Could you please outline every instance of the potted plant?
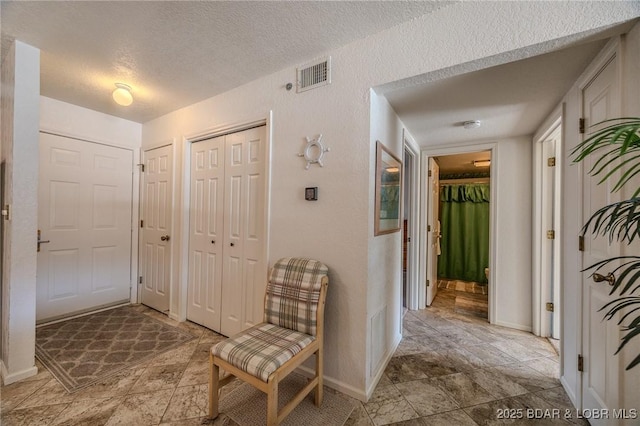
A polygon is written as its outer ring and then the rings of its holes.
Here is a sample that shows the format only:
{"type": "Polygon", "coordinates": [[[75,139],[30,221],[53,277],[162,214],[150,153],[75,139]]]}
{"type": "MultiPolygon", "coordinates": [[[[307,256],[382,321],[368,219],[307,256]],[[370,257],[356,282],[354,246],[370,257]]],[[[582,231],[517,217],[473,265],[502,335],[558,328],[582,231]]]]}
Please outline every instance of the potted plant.
{"type": "MultiPolygon", "coordinates": [[[[619,191],[635,177],[640,174],[640,118],[620,118],[605,121],[597,124],[606,126],[595,132],[576,147],[571,153],[574,162],[579,162],[592,155],[599,156],[589,172],[592,177],[601,176],[598,185],[610,179],[617,179],[611,191],[619,191]],[[608,168],[613,163],[614,167],[608,168]]],[[[624,332],[617,350],[616,355],[633,339],[640,336],[640,256],[626,255],[603,260],[587,267],[585,271],[592,270],[595,280],[609,279],[613,280],[610,295],[617,294],[616,298],[602,307],[599,311],[605,311],[604,319],[613,320],[617,314],[621,315],[618,323],[624,332]],[[604,277],[598,272],[609,265],[615,266],[611,275],[604,277]]],[[[615,242],[630,244],[640,235],[640,186],[633,193],[631,198],[602,207],[591,216],[581,230],[582,237],[588,233],[595,235],[608,236],[610,245],[615,242]]],[[[627,371],[640,364],[640,353],[626,366],[627,371]]]]}

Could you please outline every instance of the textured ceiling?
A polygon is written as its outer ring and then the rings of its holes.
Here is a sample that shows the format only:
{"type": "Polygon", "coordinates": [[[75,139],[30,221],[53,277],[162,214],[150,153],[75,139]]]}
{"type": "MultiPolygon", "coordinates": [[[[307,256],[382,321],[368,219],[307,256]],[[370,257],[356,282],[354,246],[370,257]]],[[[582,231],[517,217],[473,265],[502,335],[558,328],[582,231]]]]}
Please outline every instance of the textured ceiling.
{"type": "Polygon", "coordinates": [[[144,122],[290,66],[299,65],[330,50],[446,6],[448,2],[420,1],[352,1],[329,2],[325,1],[253,2],[249,1],[213,2],[170,1],[158,2],[52,2],[2,1],[0,6],[3,52],[14,38],[41,49],[41,94],[53,98],[138,122],[144,122]],[[133,87],[134,105],[125,108],[114,104],[110,97],[115,82],[123,82],[133,87]]]}
{"type": "Polygon", "coordinates": [[[448,78],[435,82],[388,92],[385,95],[418,144],[424,146],[531,135],[558,104],[590,62],[606,43],[606,39],[593,41],[550,53],[448,78]],[[468,130],[463,128],[462,122],[479,119],[482,123],[479,128],[468,130]]]}

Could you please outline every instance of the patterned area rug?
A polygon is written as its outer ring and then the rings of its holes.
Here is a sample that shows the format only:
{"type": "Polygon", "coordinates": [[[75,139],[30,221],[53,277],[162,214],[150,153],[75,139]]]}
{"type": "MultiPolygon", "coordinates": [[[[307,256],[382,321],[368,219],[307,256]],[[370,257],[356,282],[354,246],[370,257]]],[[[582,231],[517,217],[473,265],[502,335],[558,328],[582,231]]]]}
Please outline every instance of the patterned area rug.
{"type": "MultiPolygon", "coordinates": [[[[341,426],[346,422],[354,408],[353,404],[348,400],[329,392],[325,391],[321,407],[316,407],[314,403],[314,392],[310,393],[282,422],[283,426],[289,425],[294,426],[319,426],[332,425],[341,426]]],[[[241,426],[255,426],[266,425],[266,409],[267,399],[266,394],[246,383],[242,383],[239,387],[220,400],[220,413],[224,413],[241,426]]],[[[306,385],[307,381],[305,377],[295,373],[289,375],[279,384],[278,395],[278,405],[280,409],[294,397],[296,393],[306,385]]]]}
{"type": "Polygon", "coordinates": [[[157,355],[195,338],[190,334],[140,313],[130,306],[125,306],[66,321],[36,328],[36,356],[62,384],[68,392],[74,392],[104,379],[122,370],[150,359],[157,355]]]}

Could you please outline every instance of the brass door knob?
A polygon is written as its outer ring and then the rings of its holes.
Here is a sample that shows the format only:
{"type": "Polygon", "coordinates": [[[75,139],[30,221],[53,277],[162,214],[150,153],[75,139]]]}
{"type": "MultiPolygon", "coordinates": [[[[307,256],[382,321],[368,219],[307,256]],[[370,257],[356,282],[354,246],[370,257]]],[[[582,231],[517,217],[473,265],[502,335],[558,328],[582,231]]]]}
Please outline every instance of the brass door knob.
{"type": "Polygon", "coordinates": [[[592,277],[594,282],[600,282],[607,281],[611,287],[612,286],[613,286],[615,282],[615,275],[612,273],[610,273],[605,276],[601,274],[597,273],[593,273],[592,277]]]}

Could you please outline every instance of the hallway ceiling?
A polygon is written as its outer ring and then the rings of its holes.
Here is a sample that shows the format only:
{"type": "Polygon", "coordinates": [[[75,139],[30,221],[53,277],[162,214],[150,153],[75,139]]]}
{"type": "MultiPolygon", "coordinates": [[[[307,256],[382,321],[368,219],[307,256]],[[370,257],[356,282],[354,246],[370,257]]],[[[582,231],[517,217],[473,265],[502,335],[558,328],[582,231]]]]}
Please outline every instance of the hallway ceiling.
{"type": "Polygon", "coordinates": [[[1,1],[0,12],[3,53],[15,38],[41,50],[41,95],[138,122],[145,122],[180,108],[224,92],[258,78],[288,67],[300,65],[336,48],[446,6],[452,2],[418,1],[198,1],[153,1],[59,2],[1,1]],[[134,104],[129,107],[119,107],[110,98],[117,81],[133,87],[134,104]]]}
{"type": "Polygon", "coordinates": [[[545,118],[551,113],[588,65],[606,43],[606,39],[590,42],[538,56],[452,77],[422,85],[391,91],[384,93],[390,103],[419,145],[439,145],[531,135],[535,132],[545,118]],[[481,120],[481,127],[474,129],[464,129],[462,122],[471,120],[481,120]]]}

